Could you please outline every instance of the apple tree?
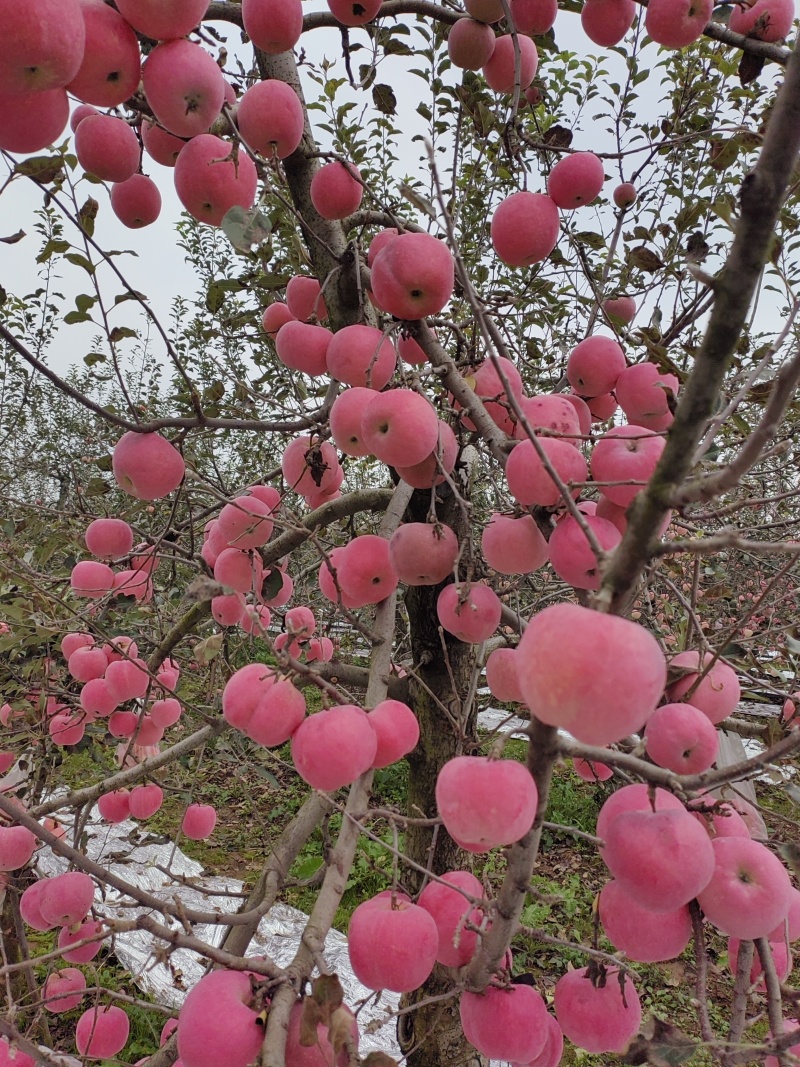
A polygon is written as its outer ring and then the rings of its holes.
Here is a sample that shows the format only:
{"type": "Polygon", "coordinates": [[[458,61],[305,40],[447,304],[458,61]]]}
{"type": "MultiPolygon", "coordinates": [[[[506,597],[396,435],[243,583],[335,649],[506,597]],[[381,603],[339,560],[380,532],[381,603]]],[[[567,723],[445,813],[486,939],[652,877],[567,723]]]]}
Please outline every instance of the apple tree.
{"type": "MultiPolygon", "coordinates": [[[[7,255],[25,275],[0,289],[2,482],[6,497],[0,545],[3,926],[1,1062],[54,1064],[59,1053],[130,1062],[129,1008],[137,999],[99,981],[96,954],[133,929],[152,935],[154,966],[189,948],[209,967],[188,993],[148,1067],[357,1065],[509,1063],[548,1067],[588,1054],[647,1063],[790,1063],[798,993],[788,984],[800,920],[792,819],[763,820],[750,779],[782,768],[799,748],[796,614],[800,86],[793,0],[714,5],[712,0],[465,0],[464,7],[419,0],[303,5],[297,0],[0,0],[0,121],[7,255]],[[171,799],[174,840],[213,841],[232,814],[207,802],[207,768],[225,764],[239,783],[290,773],[304,797],[278,826],[239,911],[193,905],[168,870],[157,893],[87,854],[86,821],[147,823],[171,799]],[[543,831],[587,840],[608,869],[588,939],[531,916],[543,831]],[[358,903],[347,924],[349,966],[373,1000],[392,992],[398,1046],[364,1054],[363,1003],[345,1003],[324,951],[363,841],[377,848],[381,890],[358,903]],[[295,861],[319,841],[310,912],[293,960],[284,967],[253,945],[260,921],[292,886],[295,861]],[[694,988],[691,1025],[655,1010],[640,971],[683,955],[694,988]],[[603,798],[594,832],[548,820],[550,791],[561,782],[603,798]],[[145,292],[162,249],[178,242],[195,291],[145,292]],[[405,803],[384,802],[379,775],[404,760],[405,803]],[[145,266],[143,276],[115,246],[121,223],[145,266]],[[65,789],[62,774],[76,756],[95,769],[65,789]],[[710,959],[727,951],[731,980],[710,981],[710,959]],[[509,712],[499,726],[478,716],[489,701],[509,712]],[[557,956],[558,974],[534,962],[542,950],[557,956]],[[738,734],[757,746],[737,757],[738,734]]],[[[279,809],[274,793],[249,808],[253,832],[279,809]]]]}

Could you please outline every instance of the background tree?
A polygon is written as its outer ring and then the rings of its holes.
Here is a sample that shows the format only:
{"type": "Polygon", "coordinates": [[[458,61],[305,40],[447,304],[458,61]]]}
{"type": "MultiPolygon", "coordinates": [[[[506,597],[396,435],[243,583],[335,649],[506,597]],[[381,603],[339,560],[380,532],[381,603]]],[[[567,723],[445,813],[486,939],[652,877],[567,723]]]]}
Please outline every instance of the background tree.
{"type": "MultiPolygon", "coordinates": [[[[25,15],[0,3],[10,45],[0,45],[0,143],[9,171],[4,196],[31,182],[44,194],[36,219],[5,242],[37,260],[40,284],[30,295],[2,290],[1,474],[6,495],[1,592],[6,770],[22,755],[31,773],[0,799],[10,825],[0,855],[9,874],[4,934],[9,1002],[0,1030],[36,1062],[63,1043],[44,1022],[40,985],[25,938],[35,837],[78,871],[152,909],[133,921],[165,946],[189,946],[223,972],[196,985],[178,1032],[147,1063],[251,1062],[292,1067],[298,1014],[345,893],[362,836],[380,845],[375,862],[391,892],[387,923],[408,913],[420,926],[393,937],[424,957],[424,919],[404,902],[452,871],[474,870],[452,951],[476,935],[474,955],[400,980],[399,1048],[412,1066],[504,1060],[556,1064],[544,1041],[548,1025],[591,1053],[628,1052],[628,1062],[741,1061],[790,1048],[792,1023],[783,1021],[780,951],[794,936],[795,891],[775,857],[783,832],[755,852],[779,885],[755,910],[776,922],[733,929],[715,907],[706,827],[725,839],[726,819],[699,828],[682,809],[721,787],[756,836],[764,829],[734,787],[795,751],[795,487],[793,437],[797,378],[797,156],[800,145],[800,63],[784,45],[794,9],[778,1],[694,11],[682,38],[684,4],[650,0],[646,14],[625,0],[554,6],[529,0],[449,6],[399,1],[310,12],[289,1],[166,5],[39,2],[25,15]],[[604,859],[621,882],[628,866],[685,870],[708,850],[708,878],[678,903],[692,933],[698,1022],[689,1037],[665,1020],[638,1025],[633,961],[647,962],[600,911],[611,948],[580,943],[526,919],[553,777],[564,758],[589,761],[587,775],[669,789],[684,820],[672,843],[628,857],[606,814],[604,859]],[[87,860],[80,835],[92,803],[145,817],[163,788],[202,803],[202,774],[216,760],[265,778],[292,760],[312,790],[273,840],[242,912],[232,920],[181,905],[179,884],[161,901],[87,860]],[[176,295],[164,322],[102,237],[109,209],[134,228],[158,216],[150,173],[170,162],[186,213],[176,228],[199,291],[176,295]],[[407,800],[386,808],[363,714],[351,711],[346,742],[307,740],[337,705],[374,707],[390,696],[411,706],[420,735],[407,746],[407,800]],[[655,705],[695,702],[712,722],[761,737],[765,750],[739,762],[713,755],[700,770],[656,756],[655,705]],[[304,937],[289,968],[246,956],[260,919],[285,890],[294,862],[321,827],[321,857],[304,937]],[[488,652],[513,648],[531,623],[513,668],[490,683],[495,698],[528,721],[523,773],[507,731],[478,733],[478,692],[488,652]],[[429,526],[425,569],[449,528],[459,548],[433,584],[401,583],[384,558],[414,524],[429,526]],[[538,944],[591,971],[558,987],[555,1024],[520,973],[538,944]],[[406,406],[376,419],[363,455],[333,423],[349,391],[370,412],[377,395],[406,406]],[[523,825],[492,840],[459,837],[459,820],[505,810],[521,796],[538,796],[523,825]],[[731,995],[709,994],[707,949],[714,928],[742,939],[731,995]],[[328,714],[254,726],[252,701],[267,676],[283,702],[269,714],[293,718],[301,689],[328,714]],[[84,536],[92,519],[117,516],[131,526],[131,544],[115,541],[93,570],[84,536]],[[93,337],[80,370],[54,370],[54,348],[77,327],[93,337]],[[785,713],[751,722],[736,714],[737,679],[785,713]],[[75,753],[91,753],[97,772],[56,800],[51,794],[75,753]],[[601,466],[624,422],[628,455],[654,448],[649,467],[601,466]],[[490,547],[499,512],[523,522],[530,565],[516,565],[509,526],[490,547]],[[241,1017],[216,1046],[203,1021],[224,999],[241,1017]],[[418,95],[420,167],[403,128],[407,95],[418,95]],[[621,379],[636,367],[654,383],[643,410],[621,379]],[[579,18],[601,55],[564,51],[579,18]],[[228,926],[222,950],[194,936],[203,921],[228,926]],[[600,1016],[575,1020],[575,988],[598,999],[600,1016]],[[402,461],[429,434],[426,477],[402,461]],[[472,632],[472,595],[487,598],[488,628],[472,632]],[[380,437],[418,416],[397,454],[380,437]],[[442,768],[467,768],[448,806],[442,768]],[[224,552],[247,572],[240,588],[216,560],[224,552]],[[66,27],[58,56],[45,51],[54,17],[66,27]],[[458,35],[495,54],[467,64],[458,35]],[[61,273],[84,289],[65,312],[61,273]],[[750,990],[754,951],[766,977],[766,993],[750,990]],[[707,690],[734,698],[722,711],[702,704],[707,690]],[[38,821],[56,812],[71,834],[61,837],[38,821]],[[601,1022],[620,1014],[620,1032],[603,1036],[601,1022]],[[105,706],[109,664],[121,680],[105,706]],[[667,673],[663,652],[690,652],[667,673]],[[70,96],[75,137],[63,141],[70,96]],[[359,594],[363,570],[380,595],[359,594]],[[361,347],[367,370],[346,369],[361,347]],[[337,62],[314,51],[321,36],[337,62]],[[255,1018],[269,999],[263,1036],[255,1018]]],[[[339,1063],[358,1063],[347,1015],[324,980],[301,1008],[307,1038],[333,1041],[339,1063]]],[[[125,1058],[125,1020],[88,1013],[76,1033],[80,1054],[125,1058]]],[[[392,937],[384,927],[355,972],[392,958],[392,937]]],[[[97,942],[128,927],[113,913],[86,937],[97,942]]],[[[532,984],[550,994],[553,976],[536,972],[532,984]]],[[[251,793],[250,818],[266,815],[251,793]]]]}

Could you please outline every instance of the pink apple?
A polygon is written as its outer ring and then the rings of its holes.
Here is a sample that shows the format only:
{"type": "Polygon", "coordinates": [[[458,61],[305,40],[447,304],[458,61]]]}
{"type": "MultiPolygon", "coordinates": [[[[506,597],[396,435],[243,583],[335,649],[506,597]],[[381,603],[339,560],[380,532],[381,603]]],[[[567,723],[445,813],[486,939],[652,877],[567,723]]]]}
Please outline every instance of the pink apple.
{"type": "Polygon", "coordinates": [[[487,658],[485,670],[487,684],[493,696],[503,702],[522,702],[522,694],[519,687],[517,672],[517,649],[500,647],[493,650],[487,658]]]}
{"type": "Polygon", "coordinates": [[[116,184],[112,188],[110,197],[112,209],[119,220],[128,228],[137,229],[151,224],[156,221],[160,214],[162,201],[158,187],[152,179],[142,174],[135,174],[127,180],[116,184]]]}
{"type": "Polygon", "coordinates": [[[436,447],[439,434],[438,420],[435,409],[426,397],[411,389],[396,388],[375,395],[365,406],[362,417],[361,430],[364,443],[379,460],[391,466],[412,466],[425,460],[436,447]]]}
{"type": "Polygon", "coordinates": [[[258,180],[255,165],[246,153],[238,150],[230,143],[210,134],[203,134],[192,138],[180,152],[175,165],[175,188],[181,202],[188,212],[199,221],[219,226],[228,210],[236,205],[248,210],[254,203],[258,180]]]}
{"type": "Polygon", "coordinates": [[[205,15],[208,7],[208,0],[118,0],[117,7],[125,19],[139,32],[156,40],[165,40],[184,37],[197,27],[205,15]]]}
{"type": "Polygon", "coordinates": [[[156,433],[137,433],[129,430],[117,441],[112,458],[112,468],[116,482],[126,493],[139,499],[154,500],[164,497],[178,487],[185,473],[185,465],[182,455],[171,443],[156,433]]]}
{"type": "Polygon", "coordinates": [[[341,329],[334,334],[327,351],[327,370],[333,378],[348,385],[380,391],[389,383],[395,371],[397,355],[392,339],[377,328],[361,324],[354,324],[341,329]]]}
{"type": "Polygon", "coordinates": [[[348,929],[348,950],[353,971],[360,982],[368,988],[407,992],[418,988],[431,974],[437,956],[439,941],[437,926],[429,912],[419,906],[402,899],[384,896],[378,899],[367,900],[356,908],[351,917],[348,929]]]}
{"type": "Polygon", "coordinates": [[[671,703],[660,706],[649,719],[644,733],[647,755],[657,764],[681,774],[697,774],[709,769],[716,759],[719,745],[717,731],[704,713],[689,703],[671,703]]]}
{"type": "Polygon", "coordinates": [[[240,132],[245,141],[252,149],[268,158],[276,156],[281,160],[292,154],[299,146],[304,130],[304,114],[302,105],[296,92],[291,86],[276,78],[257,82],[246,91],[239,102],[236,118],[240,132]]]}
{"type": "Polygon", "coordinates": [[[408,705],[398,700],[387,699],[377,704],[367,715],[377,738],[377,748],[372,767],[377,768],[386,767],[404,757],[416,747],[419,739],[419,723],[414,713],[408,705]]]}
{"type": "Polygon", "coordinates": [[[126,521],[114,518],[100,518],[91,522],[87,528],[84,537],[87,548],[96,557],[111,559],[127,556],[133,547],[133,532],[126,521]]]}
{"type": "Polygon", "coordinates": [[[322,710],[306,718],[292,736],[291,745],[292,760],[300,776],[314,789],[333,791],[350,784],[372,767],[377,749],[377,738],[366,713],[356,705],[342,705],[322,710]]]}
{"type": "Polygon", "coordinates": [[[698,896],[698,901],[707,919],[722,932],[734,937],[750,940],[768,936],[771,930],[787,916],[791,900],[791,884],[788,874],[778,858],[761,843],[745,837],[718,837],[711,842],[715,854],[716,864],[711,880],[698,896]]]}
{"type": "Polygon", "coordinates": [[[82,972],[73,966],[51,973],[46,980],[43,991],[43,1000],[45,1008],[54,1014],[60,1014],[72,1010],[82,1001],[86,986],[86,980],[82,972]]]}
{"type": "Polygon", "coordinates": [[[419,463],[408,466],[398,465],[395,469],[401,479],[416,489],[428,489],[442,484],[445,480],[445,473],[449,474],[453,471],[459,451],[459,444],[451,427],[441,419],[437,419],[438,440],[436,446],[429,455],[419,463]]]}
{"type": "Polygon", "coordinates": [[[360,180],[360,171],[353,164],[334,161],[321,166],[315,173],[310,186],[310,194],[313,206],[320,216],[326,219],[333,220],[343,219],[354,213],[360,205],[364,190],[360,180]]]}
{"type": "Polygon", "coordinates": [[[637,305],[635,299],[630,296],[620,296],[613,298],[609,298],[603,301],[601,307],[604,313],[609,317],[613,325],[626,325],[633,321],[637,310],[637,305]]]}
{"type": "Polygon", "coordinates": [[[143,145],[149,156],[156,162],[163,166],[174,168],[179,154],[187,142],[183,139],[168,132],[152,120],[144,119],[141,128],[141,133],[143,145]]]}
{"type": "Polygon", "coordinates": [[[507,989],[489,985],[482,993],[462,992],[459,1008],[464,1037],[484,1056],[497,1060],[529,1063],[537,1057],[543,1049],[549,1033],[546,1005],[540,993],[527,984],[512,984],[507,989]]]}
{"type": "MultiPolygon", "coordinates": [[[[482,73],[487,84],[494,92],[509,94],[514,92],[517,66],[515,38],[510,34],[497,37],[492,55],[482,68],[482,73]]],[[[528,36],[516,35],[516,42],[519,50],[518,73],[519,89],[524,90],[533,82],[538,66],[538,54],[535,44],[528,36]]]]}
{"type": "Polygon", "coordinates": [[[490,59],[495,47],[495,36],[490,26],[469,17],[461,18],[450,28],[447,41],[449,58],[455,67],[475,71],[480,70],[490,59]]]}
{"type": "Polygon", "coordinates": [[[0,4],[0,18],[3,28],[0,44],[0,94],[25,95],[64,87],[76,75],[83,58],[85,43],[85,32],[82,14],[77,0],[40,0],[36,3],[19,4],[11,0],[3,0],[0,4]]]}
{"type": "Polygon", "coordinates": [[[547,180],[547,192],[560,209],[573,209],[590,203],[599,195],[605,180],[603,165],[600,159],[591,152],[578,152],[562,157],[552,170],[547,180]]]}
{"type": "MultiPolygon", "coordinates": [[[[525,440],[517,444],[508,458],[505,470],[509,491],[523,508],[535,504],[548,507],[557,506],[562,500],[561,491],[544,465],[538,451],[530,440],[525,440]]],[[[542,437],[537,440],[541,449],[563,483],[583,483],[587,477],[587,465],[582,453],[568,442],[557,438],[542,437]]],[[[576,497],[581,489],[577,488],[573,492],[576,497]]]]}
{"type": "Polygon", "coordinates": [[[603,980],[591,977],[587,967],[566,972],[557,982],[554,993],[554,1005],[557,1019],[566,1037],[579,1048],[593,1053],[622,1052],[639,1029],[641,1010],[638,994],[632,980],[627,975],[622,979],[617,969],[609,968],[603,980]]]}
{"type": "Polygon", "coordinates": [[[400,582],[409,585],[436,585],[445,580],[453,571],[459,548],[457,537],[449,526],[439,523],[405,523],[396,530],[389,541],[389,554],[391,562],[400,582]]]}
{"type": "Polygon", "coordinates": [[[472,643],[480,643],[488,639],[496,629],[500,622],[502,610],[502,604],[496,593],[488,586],[479,582],[449,583],[442,589],[437,600],[437,616],[443,628],[461,641],[472,643]]]}
{"type": "Polygon", "coordinates": [[[650,37],[656,42],[668,48],[682,48],[699,40],[713,13],[713,0],[654,0],[648,5],[645,19],[645,28],[650,37]]]}
{"type": "Polygon", "coordinates": [[[349,456],[358,457],[369,455],[370,450],[363,441],[361,431],[361,419],[364,406],[368,400],[372,398],[373,392],[369,388],[357,386],[341,391],[332,404],[329,417],[331,435],[338,449],[349,456]]]}
{"type": "Polygon", "coordinates": [[[192,840],[206,840],[213,831],[217,820],[217,812],[213,805],[190,804],[184,814],[181,827],[184,836],[192,840]]]}
{"type": "Polygon", "coordinates": [[[481,548],[487,564],[499,573],[511,575],[531,573],[542,567],[549,557],[548,543],[531,516],[527,515],[517,518],[494,513],[490,518],[482,533],[481,548]]]}
{"type": "Polygon", "coordinates": [[[637,623],[615,616],[604,615],[578,605],[562,603],[549,606],[533,616],[520,641],[518,671],[521,691],[533,714],[543,722],[566,729],[585,744],[602,745],[614,743],[643,726],[660,700],[666,680],[666,663],[660,647],[654,636],[637,623]]]}
{"type": "Polygon", "coordinates": [[[303,14],[300,0],[242,0],[242,15],[245,31],[250,38],[254,46],[269,54],[278,54],[293,49],[300,37],[303,26],[303,14]]]}
{"type": "Polygon", "coordinates": [[[185,1067],[218,1067],[223,1063],[228,1067],[245,1067],[258,1057],[263,1041],[263,1028],[252,1005],[254,997],[250,978],[242,972],[215,970],[204,975],[190,991],[181,1008],[178,1019],[177,1039],[178,1053],[185,1067]],[[220,1019],[225,1019],[225,1026],[220,1027],[220,1019]]]}
{"type": "Polygon", "coordinates": [[[728,26],[734,32],[755,37],[763,41],[774,42],[782,40],[790,33],[795,15],[795,0],[756,0],[751,6],[744,7],[734,6],[731,10],[728,26]]]}
{"type": "Polygon", "coordinates": [[[604,434],[596,444],[591,459],[591,469],[593,480],[603,484],[603,493],[612,501],[623,507],[629,506],[654,472],[665,446],[665,440],[654,432],[643,427],[629,426],[615,426],[604,434]]]}
{"type": "Polygon", "coordinates": [[[65,89],[58,88],[22,95],[0,94],[0,148],[13,153],[26,154],[38,151],[57,141],[66,127],[69,117],[69,100],[65,89]]]}
{"type": "MultiPolygon", "coordinates": [[[[582,528],[573,516],[567,515],[556,526],[551,535],[548,545],[551,565],[556,574],[564,581],[578,589],[596,590],[600,587],[601,575],[598,560],[582,528]]],[[[621,533],[612,522],[594,515],[585,515],[583,521],[593,533],[602,551],[611,553],[621,541],[621,533]]]]}
{"type": "MultiPolygon", "coordinates": [[[[735,670],[721,660],[717,659],[697,686],[700,653],[695,650],[687,650],[670,659],[670,668],[682,668],[690,671],[686,675],[670,685],[667,694],[672,701],[679,701],[687,694],[689,702],[700,710],[716,726],[735,711],[741,697],[741,687],[735,670]]],[[[705,653],[703,659],[704,666],[712,661],[711,653],[705,653]]]]}
{"type": "Polygon", "coordinates": [[[496,208],[491,221],[491,239],[495,252],[502,261],[512,267],[529,266],[545,259],[553,250],[558,239],[560,224],[558,210],[553,200],[545,194],[522,191],[510,195],[496,208]]]}
{"type": "MultiPolygon", "coordinates": [[[[635,186],[629,182],[625,182],[615,187],[612,195],[614,203],[619,209],[624,209],[633,205],[636,201],[638,193],[635,186]]],[[[619,0],[598,0],[602,3],[619,3],[619,0]]],[[[623,0],[624,4],[630,0],[623,0]]]]}
{"type": "Polygon", "coordinates": [[[510,0],[510,6],[511,16],[515,27],[519,33],[528,34],[538,36],[545,34],[553,27],[558,13],[558,5],[557,0],[510,0]]]}
{"type": "Polygon", "coordinates": [[[392,566],[388,540],[377,535],[363,534],[352,539],[344,548],[337,558],[337,576],[342,590],[351,604],[359,607],[382,601],[397,588],[398,577],[392,566]]]}
{"type": "Polygon", "coordinates": [[[315,278],[301,275],[296,275],[290,279],[286,286],[286,303],[293,316],[301,321],[309,321],[314,315],[319,322],[329,317],[319,281],[315,278]]]}
{"type": "Polygon", "coordinates": [[[500,845],[507,845],[519,840],[531,829],[538,804],[537,788],[525,765],[508,759],[491,759],[480,756],[460,756],[447,761],[439,772],[436,785],[437,809],[447,831],[460,846],[471,852],[482,853],[500,845]]]}
{"type": "Polygon", "coordinates": [[[67,86],[68,91],[82,101],[102,107],[116,107],[130,98],[138,88],[141,70],[141,62],[138,40],[130,25],[117,11],[100,0],[79,0],[85,25],[85,45],[81,65],[77,73],[67,86]]]}
{"type": "Polygon", "coordinates": [[[589,398],[613,391],[620,374],[625,370],[626,364],[624,353],[620,345],[612,338],[595,333],[581,342],[573,349],[568,358],[566,373],[570,384],[580,396],[589,398]]]}
{"type": "Polygon", "coordinates": [[[452,295],[454,283],[454,263],[451,253],[445,244],[427,233],[404,233],[389,241],[374,259],[371,277],[372,291],[381,308],[400,319],[414,320],[437,314],[442,311],[452,295]]]}

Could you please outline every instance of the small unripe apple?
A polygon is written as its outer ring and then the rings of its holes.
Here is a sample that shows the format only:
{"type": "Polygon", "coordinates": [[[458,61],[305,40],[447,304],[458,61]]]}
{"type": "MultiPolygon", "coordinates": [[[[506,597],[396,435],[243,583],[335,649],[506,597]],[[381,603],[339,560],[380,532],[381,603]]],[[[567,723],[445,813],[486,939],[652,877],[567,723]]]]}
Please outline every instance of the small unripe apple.
{"type": "Polygon", "coordinates": [[[631,206],[637,200],[637,191],[634,185],[629,183],[622,183],[615,188],[612,195],[614,203],[618,208],[623,209],[631,206]]]}

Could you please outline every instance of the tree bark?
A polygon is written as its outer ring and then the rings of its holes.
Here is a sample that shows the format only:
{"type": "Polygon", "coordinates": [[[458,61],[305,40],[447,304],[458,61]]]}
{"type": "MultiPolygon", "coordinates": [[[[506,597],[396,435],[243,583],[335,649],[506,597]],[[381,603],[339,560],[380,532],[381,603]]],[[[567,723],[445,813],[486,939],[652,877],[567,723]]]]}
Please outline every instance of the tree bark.
{"type": "MultiPolygon", "coordinates": [[[[476,646],[465,644],[445,633],[443,647],[435,604],[443,585],[408,587],[405,600],[410,626],[414,674],[409,683],[410,700],[420,724],[420,742],[409,758],[408,815],[431,817],[436,815],[435,787],[440,767],[450,759],[468,752],[476,737],[476,710],[474,706],[463,717],[462,701],[466,700],[476,662],[476,646]],[[453,722],[441,707],[449,710],[453,722]]],[[[423,1005],[399,1018],[397,1039],[410,1067],[481,1067],[486,1062],[466,1040],[461,1029],[457,995],[447,999],[423,1005]]],[[[410,859],[437,874],[470,867],[468,854],[458,847],[442,827],[409,826],[405,840],[405,852],[410,859]]],[[[418,990],[401,998],[403,1008],[454,989],[453,972],[437,965],[431,978],[418,990]]],[[[468,534],[467,519],[454,495],[448,490],[437,494],[437,517],[453,529],[461,542],[468,534]]],[[[418,491],[413,497],[406,516],[407,521],[425,521],[430,505],[430,492],[418,491]]],[[[407,876],[416,892],[422,885],[422,875],[410,868],[407,876]]]]}

